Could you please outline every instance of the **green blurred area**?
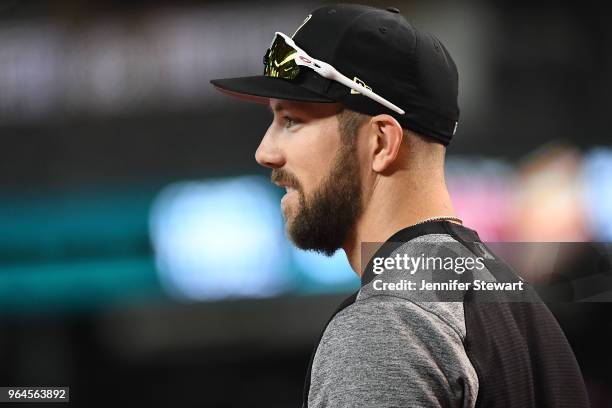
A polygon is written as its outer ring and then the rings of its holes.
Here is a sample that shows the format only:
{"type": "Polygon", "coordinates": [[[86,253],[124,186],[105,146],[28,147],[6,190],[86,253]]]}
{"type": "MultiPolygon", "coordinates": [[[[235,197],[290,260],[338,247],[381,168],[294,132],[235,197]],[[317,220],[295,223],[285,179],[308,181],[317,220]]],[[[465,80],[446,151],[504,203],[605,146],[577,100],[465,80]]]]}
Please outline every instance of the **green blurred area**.
{"type": "Polygon", "coordinates": [[[17,264],[2,268],[0,275],[0,308],[4,313],[19,312],[67,312],[88,310],[119,303],[130,303],[161,296],[161,289],[158,283],[153,258],[134,258],[89,260],[76,262],[72,261],[53,263],[41,263],[26,265],[17,264]]]}
{"type": "Polygon", "coordinates": [[[111,304],[130,302],[161,296],[162,292],[159,284],[148,234],[148,215],[151,202],[156,193],[156,189],[137,189],[129,191],[78,192],[50,195],[11,196],[0,199],[0,309],[2,313],[50,311],[54,312],[87,310],[111,304]]]}

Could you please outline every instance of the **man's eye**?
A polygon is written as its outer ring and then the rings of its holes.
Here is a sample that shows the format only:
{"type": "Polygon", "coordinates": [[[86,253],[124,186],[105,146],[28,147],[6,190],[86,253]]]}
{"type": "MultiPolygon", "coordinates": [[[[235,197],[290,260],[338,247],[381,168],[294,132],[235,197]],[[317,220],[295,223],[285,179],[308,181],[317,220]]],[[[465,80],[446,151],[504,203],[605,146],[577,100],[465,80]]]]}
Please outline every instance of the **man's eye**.
{"type": "Polygon", "coordinates": [[[288,128],[289,128],[295,125],[297,122],[295,119],[287,116],[284,116],[283,118],[285,127],[288,128]]]}

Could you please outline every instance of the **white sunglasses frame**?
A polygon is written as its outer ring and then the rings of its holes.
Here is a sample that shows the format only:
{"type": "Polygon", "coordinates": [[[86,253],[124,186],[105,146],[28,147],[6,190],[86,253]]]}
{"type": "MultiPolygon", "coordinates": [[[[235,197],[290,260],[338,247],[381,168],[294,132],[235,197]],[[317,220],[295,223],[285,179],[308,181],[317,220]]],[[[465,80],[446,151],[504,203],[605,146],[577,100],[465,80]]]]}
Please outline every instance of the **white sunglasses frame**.
{"type": "Polygon", "coordinates": [[[274,43],[276,36],[282,37],[288,45],[295,49],[297,53],[294,59],[297,65],[305,66],[313,70],[324,78],[333,80],[371,99],[397,113],[404,115],[405,111],[372,91],[364,86],[351,80],[329,64],[311,57],[304,51],[300,47],[296,45],[292,38],[281,32],[276,32],[272,43],[274,43]]]}

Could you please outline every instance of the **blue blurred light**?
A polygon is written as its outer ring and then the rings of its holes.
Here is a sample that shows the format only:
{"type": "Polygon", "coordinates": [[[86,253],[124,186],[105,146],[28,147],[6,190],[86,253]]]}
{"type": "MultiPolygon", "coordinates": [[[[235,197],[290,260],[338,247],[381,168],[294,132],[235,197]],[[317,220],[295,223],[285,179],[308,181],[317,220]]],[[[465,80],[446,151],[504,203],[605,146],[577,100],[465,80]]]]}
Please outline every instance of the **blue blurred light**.
{"type": "Polygon", "coordinates": [[[359,280],[349,264],[344,252],[339,249],[331,258],[314,252],[301,250],[293,247],[292,256],[296,266],[299,269],[306,281],[303,289],[309,291],[323,292],[350,289],[359,287],[359,280]]]}
{"type": "Polygon", "coordinates": [[[247,176],[233,179],[175,183],[163,189],[155,200],[150,213],[150,231],[156,255],[156,262],[162,285],[172,295],[180,299],[209,300],[231,297],[264,297],[276,295],[286,290],[290,280],[288,252],[288,244],[284,235],[278,200],[267,179],[247,176]]]}
{"type": "Polygon", "coordinates": [[[594,234],[596,240],[605,241],[612,241],[612,148],[600,148],[594,149],[585,156],[584,174],[585,192],[587,212],[590,227],[594,234]]]}

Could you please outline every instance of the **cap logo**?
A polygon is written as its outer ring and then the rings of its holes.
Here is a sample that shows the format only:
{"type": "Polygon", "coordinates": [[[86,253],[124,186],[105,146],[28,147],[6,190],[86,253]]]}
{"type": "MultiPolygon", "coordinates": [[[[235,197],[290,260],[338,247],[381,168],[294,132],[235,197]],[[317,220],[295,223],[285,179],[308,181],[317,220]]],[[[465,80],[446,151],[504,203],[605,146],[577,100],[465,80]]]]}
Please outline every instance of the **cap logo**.
{"type": "Polygon", "coordinates": [[[312,14],[309,14],[304,20],[301,24],[295,31],[291,37],[292,38],[296,35],[299,30],[309,21],[312,16],[312,14]]]}
{"type": "MultiPolygon", "coordinates": [[[[353,80],[356,83],[363,86],[371,91],[372,89],[372,88],[368,86],[361,80],[357,77],[354,77],[353,80]]],[[[361,93],[352,89],[351,89],[350,93],[353,94],[359,94],[361,93]]]]}

